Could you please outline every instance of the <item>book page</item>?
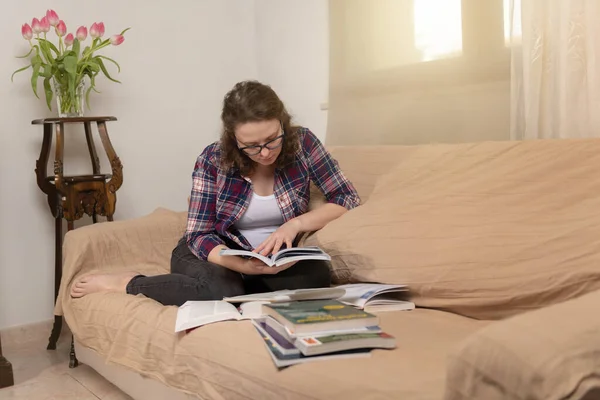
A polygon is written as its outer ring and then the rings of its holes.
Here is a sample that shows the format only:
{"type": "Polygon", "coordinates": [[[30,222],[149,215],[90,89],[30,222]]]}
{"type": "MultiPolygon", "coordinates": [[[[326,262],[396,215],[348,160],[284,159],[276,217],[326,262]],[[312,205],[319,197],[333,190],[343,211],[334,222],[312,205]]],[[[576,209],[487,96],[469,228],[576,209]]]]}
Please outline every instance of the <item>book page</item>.
{"type": "Polygon", "coordinates": [[[178,332],[215,322],[240,319],[241,316],[235,306],[227,302],[221,301],[188,301],[178,309],[175,332],[178,332]]]}
{"type": "Polygon", "coordinates": [[[258,258],[266,264],[273,267],[274,263],[273,260],[270,258],[254,252],[244,250],[230,249],[222,249],[219,253],[219,255],[224,256],[241,256],[258,258]]]}
{"type": "Polygon", "coordinates": [[[246,302],[240,305],[241,314],[243,319],[257,319],[263,317],[262,304],[269,303],[266,301],[253,301],[249,302],[246,302]]]}
{"type": "Polygon", "coordinates": [[[319,248],[315,246],[311,246],[309,247],[293,247],[280,250],[272,256],[272,260],[276,260],[283,257],[288,255],[288,253],[292,253],[295,255],[300,255],[321,254],[325,253],[319,248]]]}
{"type": "Polygon", "coordinates": [[[311,288],[307,289],[281,290],[272,292],[260,293],[230,297],[226,297],[222,300],[233,303],[257,301],[268,302],[285,302],[297,300],[320,299],[334,299],[341,296],[346,292],[342,289],[328,287],[326,288],[311,288]]]}
{"type": "Polygon", "coordinates": [[[361,308],[373,297],[379,294],[391,292],[402,291],[406,289],[405,285],[372,284],[366,283],[364,284],[352,284],[337,286],[337,288],[345,289],[345,294],[336,300],[338,300],[344,303],[353,305],[361,308]]]}

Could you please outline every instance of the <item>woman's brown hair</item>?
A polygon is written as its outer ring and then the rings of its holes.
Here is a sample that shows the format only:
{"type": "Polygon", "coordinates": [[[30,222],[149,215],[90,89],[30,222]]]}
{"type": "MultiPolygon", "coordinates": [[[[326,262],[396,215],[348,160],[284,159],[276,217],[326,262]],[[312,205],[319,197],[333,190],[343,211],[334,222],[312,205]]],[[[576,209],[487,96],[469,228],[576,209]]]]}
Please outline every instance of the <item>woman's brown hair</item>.
{"type": "Polygon", "coordinates": [[[237,141],[235,137],[235,129],[239,124],[276,119],[281,122],[284,133],[284,137],[281,152],[276,161],[276,167],[282,167],[292,162],[299,147],[297,130],[298,128],[291,125],[291,118],[283,103],[271,87],[256,81],[244,81],[236,84],[225,96],[221,116],[223,127],[221,138],[221,162],[223,167],[229,171],[237,167],[242,175],[248,175],[253,171],[254,165],[253,161],[238,148],[237,141]]]}

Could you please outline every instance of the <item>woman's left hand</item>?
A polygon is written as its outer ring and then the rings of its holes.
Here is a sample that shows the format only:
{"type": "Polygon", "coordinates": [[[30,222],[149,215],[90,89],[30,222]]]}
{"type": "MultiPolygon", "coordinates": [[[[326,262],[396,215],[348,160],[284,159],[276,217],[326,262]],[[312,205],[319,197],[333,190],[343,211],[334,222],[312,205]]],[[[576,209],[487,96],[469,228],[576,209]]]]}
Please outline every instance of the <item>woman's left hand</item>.
{"type": "Polygon", "coordinates": [[[282,225],[274,232],[261,244],[253,251],[264,256],[267,256],[275,253],[281,249],[284,244],[289,248],[291,248],[296,237],[300,231],[300,222],[293,219],[282,225]]]}

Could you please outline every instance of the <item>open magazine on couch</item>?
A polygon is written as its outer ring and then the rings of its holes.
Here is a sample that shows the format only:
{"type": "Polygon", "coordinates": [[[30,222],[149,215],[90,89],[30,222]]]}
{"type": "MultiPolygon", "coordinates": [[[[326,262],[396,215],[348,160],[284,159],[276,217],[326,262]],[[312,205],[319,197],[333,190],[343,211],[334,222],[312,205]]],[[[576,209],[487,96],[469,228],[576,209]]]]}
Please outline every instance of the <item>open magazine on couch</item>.
{"type": "Polygon", "coordinates": [[[207,324],[229,320],[255,319],[262,316],[261,305],[267,303],[275,303],[308,300],[336,300],[368,312],[375,311],[392,311],[411,310],[415,308],[415,304],[405,299],[408,289],[406,285],[367,283],[357,283],[325,288],[286,290],[229,297],[219,301],[189,301],[179,307],[176,324],[176,332],[190,329],[207,324]]]}

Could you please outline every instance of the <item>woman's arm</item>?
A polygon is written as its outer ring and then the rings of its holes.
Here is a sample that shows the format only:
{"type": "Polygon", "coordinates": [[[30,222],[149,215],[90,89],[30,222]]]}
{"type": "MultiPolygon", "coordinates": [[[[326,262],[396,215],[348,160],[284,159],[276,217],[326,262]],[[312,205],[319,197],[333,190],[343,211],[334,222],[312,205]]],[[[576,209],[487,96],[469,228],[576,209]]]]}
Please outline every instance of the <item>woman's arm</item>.
{"type": "Polygon", "coordinates": [[[349,210],[344,207],[333,203],[327,203],[316,209],[306,213],[291,220],[289,222],[297,225],[299,233],[316,231],[322,228],[332,221],[340,217],[349,210]]]}
{"type": "Polygon", "coordinates": [[[264,255],[275,253],[285,244],[288,248],[292,247],[292,242],[299,233],[319,230],[351,209],[357,207],[360,203],[360,198],[354,187],[341,171],[337,163],[312,132],[305,130],[302,141],[302,145],[309,169],[310,178],[322,192],[327,200],[327,204],[290,220],[281,226],[259,246],[254,251],[264,255]]]}
{"type": "Polygon", "coordinates": [[[291,248],[294,240],[299,233],[315,231],[321,229],[330,222],[338,218],[349,210],[337,204],[329,203],[323,205],[316,209],[290,220],[282,225],[261,244],[254,251],[266,256],[279,251],[284,244],[289,248],[291,248]]]}

